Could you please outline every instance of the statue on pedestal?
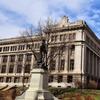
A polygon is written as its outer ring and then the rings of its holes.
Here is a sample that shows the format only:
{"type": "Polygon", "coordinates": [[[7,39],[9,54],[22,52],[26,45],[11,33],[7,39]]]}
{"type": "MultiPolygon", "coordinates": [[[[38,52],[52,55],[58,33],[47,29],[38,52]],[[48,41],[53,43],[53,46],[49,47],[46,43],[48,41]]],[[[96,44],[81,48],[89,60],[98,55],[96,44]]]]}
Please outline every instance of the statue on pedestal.
{"type": "Polygon", "coordinates": [[[45,70],[48,70],[47,65],[47,45],[44,39],[43,38],[42,43],[40,47],[39,57],[36,57],[39,59],[36,59],[35,65],[36,69],[37,67],[41,68],[45,70]]]}
{"type": "Polygon", "coordinates": [[[40,62],[41,68],[44,68],[42,69],[47,70],[47,45],[45,41],[46,40],[42,40],[42,45],[40,47],[40,62]]]}

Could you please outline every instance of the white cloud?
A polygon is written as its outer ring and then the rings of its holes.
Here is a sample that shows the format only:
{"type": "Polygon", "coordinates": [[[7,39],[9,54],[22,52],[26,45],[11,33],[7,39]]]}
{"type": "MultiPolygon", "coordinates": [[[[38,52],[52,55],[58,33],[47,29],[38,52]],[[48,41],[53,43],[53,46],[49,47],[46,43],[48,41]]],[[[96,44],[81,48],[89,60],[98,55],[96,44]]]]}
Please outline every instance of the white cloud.
{"type": "Polygon", "coordinates": [[[59,13],[62,14],[64,13],[63,9],[65,6],[65,10],[69,9],[70,10],[73,12],[74,10],[77,14],[77,12],[79,13],[83,11],[84,10],[89,7],[91,0],[48,0],[50,1],[46,0],[1,0],[1,2],[0,0],[1,4],[5,5],[7,8],[19,13],[24,15],[28,17],[28,20],[35,23],[39,20],[41,19],[39,18],[46,18],[48,16],[52,16],[52,14],[57,16],[58,17],[57,15],[59,15],[59,13]],[[54,11],[54,9],[57,9],[57,12],[54,11]]]}
{"type": "MultiPolygon", "coordinates": [[[[96,2],[93,0],[0,0],[0,5],[1,5],[7,8],[8,9],[13,11],[26,17],[27,22],[31,23],[36,26],[39,20],[41,19],[45,19],[50,16],[55,19],[57,19],[63,15],[70,15],[71,18],[76,20],[77,19],[83,19],[85,20],[94,27],[95,27],[95,24],[98,28],[99,26],[100,25],[96,25],[96,20],[94,19],[98,19],[100,16],[99,17],[100,11],[96,9],[96,10],[92,8],[92,4],[96,2]],[[95,14],[91,16],[89,15],[91,12],[95,14]],[[75,15],[71,15],[72,12],[75,15]]],[[[3,33],[3,30],[5,34],[9,32],[10,34],[10,32],[13,34],[9,36],[16,35],[12,32],[18,33],[18,28],[20,32],[20,30],[21,28],[15,24],[16,22],[16,20],[15,19],[15,23],[9,24],[10,23],[6,23],[9,25],[7,26],[6,25],[1,27],[0,25],[0,30],[1,28],[3,33]],[[8,29],[2,27],[10,27],[8,29]],[[11,28],[12,27],[14,28],[11,28]]],[[[8,17],[1,14],[0,15],[0,21],[2,22],[6,22],[8,21],[6,20],[10,20],[12,19],[8,19],[8,17]]]]}
{"type": "Polygon", "coordinates": [[[25,29],[19,27],[8,24],[0,26],[0,39],[13,37],[18,36],[22,35],[21,34],[20,32],[25,29]]]}

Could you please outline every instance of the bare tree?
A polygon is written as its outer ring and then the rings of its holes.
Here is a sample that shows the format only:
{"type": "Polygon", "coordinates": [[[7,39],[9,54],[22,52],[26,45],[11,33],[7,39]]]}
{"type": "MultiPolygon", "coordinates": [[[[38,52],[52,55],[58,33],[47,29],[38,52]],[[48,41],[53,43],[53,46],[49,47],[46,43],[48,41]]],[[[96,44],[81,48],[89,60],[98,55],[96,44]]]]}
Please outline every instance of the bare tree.
{"type": "MultiPolygon", "coordinates": [[[[51,37],[54,32],[56,32],[56,22],[55,22],[49,18],[43,23],[40,21],[38,24],[37,33],[37,37],[41,40],[39,41],[45,40],[46,42],[46,50],[47,52],[45,60],[46,58],[45,63],[46,61],[46,66],[50,65],[51,61],[59,55],[59,64],[60,62],[60,57],[62,54],[63,49],[64,51],[65,45],[65,41],[63,41],[63,43],[61,45],[57,46],[50,47],[51,41],[52,43],[51,37]],[[54,49],[55,49],[55,52],[51,50],[54,49]]],[[[38,59],[37,51],[34,49],[34,40],[33,39],[34,33],[32,25],[30,28],[25,30],[22,34],[23,39],[27,45],[28,43],[29,45],[29,41],[33,44],[30,46],[30,50],[34,56],[36,63],[38,59]]]]}

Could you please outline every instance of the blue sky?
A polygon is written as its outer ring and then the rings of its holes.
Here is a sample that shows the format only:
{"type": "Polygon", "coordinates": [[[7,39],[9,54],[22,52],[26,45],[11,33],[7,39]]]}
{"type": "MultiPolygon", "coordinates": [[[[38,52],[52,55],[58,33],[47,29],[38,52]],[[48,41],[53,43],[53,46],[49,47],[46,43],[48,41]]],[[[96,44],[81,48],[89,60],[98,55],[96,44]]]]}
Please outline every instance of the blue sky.
{"type": "Polygon", "coordinates": [[[75,21],[81,19],[86,21],[87,23],[100,39],[100,1],[98,0],[0,0],[0,39],[5,38],[13,37],[18,36],[20,36],[21,32],[29,26],[33,24],[34,27],[36,27],[38,23],[41,19],[44,20],[49,17],[49,16],[55,20],[55,19],[59,19],[62,16],[68,16],[71,21],[75,21]]]}

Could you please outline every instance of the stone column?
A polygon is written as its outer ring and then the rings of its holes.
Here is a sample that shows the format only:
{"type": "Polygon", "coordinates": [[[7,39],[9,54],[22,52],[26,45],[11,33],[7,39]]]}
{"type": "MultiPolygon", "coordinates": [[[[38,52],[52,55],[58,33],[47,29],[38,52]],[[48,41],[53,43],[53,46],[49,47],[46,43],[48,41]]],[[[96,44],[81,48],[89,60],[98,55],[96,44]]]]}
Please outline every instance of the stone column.
{"type": "Polygon", "coordinates": [[[90,67],[90,49],[88,54],[89,58],[88,60],[89,62],[88,70],[88,74],[91,74],[90,69],[91,65],[90,67]]]}
{"type": "Polygon", "coordinates": [[[31,60],[32,58],[31,63],[31,69],[33,69],[34,59],[35,61],[34,55],[32,55],[32,56],[31,60]]]}
{"type": "Polygon", "coordinates": [[[6,84],[6,78],[8,77],[4,77],[3,83],[4,81],[6,84]]]}
{"type": "Polygon", "coordinates": [[[14,83],[14,77],[12,77],[11,80],[12,83],[14,83]]]}
{"type": "Polygon", "coordinates": [[[67,75],[63,75],[63,82],[67,83],[67,75]]]}
{"type": "Polygon", "coordinates": [[[23,54],[23,58],[22,67],[22,75],[24,74],[25,64],[25,59],[26,61],[25,56],[25,54],[23,54]]]}
{"type": "Polygon", "coordinates": [[[14,69],[14,73],[18,72],[17,71],[17,62],[18,64],[17,57],[19,56],[15,55],[15,60],[14,69]]]}
{"type": "Polygon", "coordinates": [[[1,69],[2,65],[1,67],[2,63],[2,56],[0,56],[0,72],[1,74],[1,69]]]}
{"type": "Polygon", "coordinates": [[[57,55],[56,64],[56,66],[55,71],[58,72],[59,62],[59,55],[57,55]]]}
{"type": "Polygon", "coordinates": [[[64,71],[67,72],[68,70],[67,71],[68,67],[68,47],[66,47],[65,54],[65,62],[64,71]]]}
{"type": "Polygon", "coordinates": [[[8,57],[6,67],[6,73],[8,73],[9,69],[9,67],[10,55],[8,55],[8,57]]]}
{"type": "Polygon", "coordinates": [[[97,79],[97,54],[96,56],[96,60],[95,71],[95,75],[97,79]]]}
{"type": "Polygon", "coordinates": [[[92,56],[93,58],[92,64],[93,66],[92,74],[94,77],[94,67],[95,69],[94,62],[94,52],[92,56]]]}

